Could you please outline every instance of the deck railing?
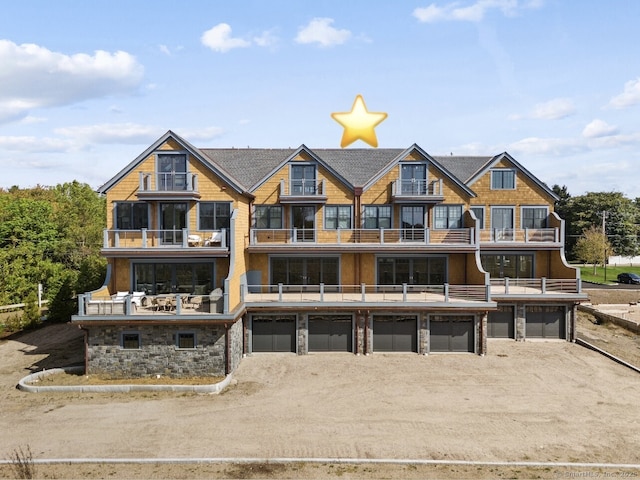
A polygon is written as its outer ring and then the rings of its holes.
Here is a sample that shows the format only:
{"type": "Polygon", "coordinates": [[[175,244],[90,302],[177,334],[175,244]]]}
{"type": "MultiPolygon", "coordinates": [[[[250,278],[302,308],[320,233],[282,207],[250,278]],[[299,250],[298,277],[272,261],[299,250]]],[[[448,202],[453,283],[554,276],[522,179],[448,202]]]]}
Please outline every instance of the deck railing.
{"type": "Polygon", "coordinates": [[[186,172],[140,172],[139,177],[139,192],[164,192],[175,191],[198,192],[198,178],[197,174],[186,172]]]}
{"type": "Polygon", "coordinates": [[[134,293],[123,296],[114,295],[106,298],[92,298],[90,293],[78,295],[78,316],[82,317],[87,316],[153,316],[204,315],[219,314],[223,313],[224,305],[224,294],[194,295],[186,293],[176,294],[146,295],[142,292],[138,293],[134,293]]]}
{"type": "Polygon", "coordinates": [[[261,229],[251,228],[250,233],[250,245],[272,245],[296,243],[312,243],[319,246],[323,245],[348,244],[393,244],[400,243],[434,245],[474,245],[476,241],[475,236],[475,229],[471,228],[451,229],[432,229],[426,228],[404,229],[301,229],[294,228],[288,229],[261,229]]]}
{"type": "Polygon", "coordinates": [[[442,179],[431,181],[415,179],[398,179],[392,182],[392,197],[421,197],[425,198],[434,197],[441,197],[443,194],[443,184],[442,179]]]}
{"type": "Polygon", "coordinates": [[[479,230],[480,234],[480,242],[512,242],[527,243],[531,242],[552,243],[556,243],[560,242],[559,228],[550,228],[532,229],[528,228],[522,229],[510,229],[489,229],[479,230]]]}
{"type": "Polygon", "coordinates": [[[410,285],[406,284],[398,285],[327,285],[323,284],[315,285],[250,285],[242,284],[241,289],[241,297],[246,304],[257,303],[323,302],[348,304],[357,302],[370,303],[443,302],[447,303],[464,301],[487,302],[491,300],[490,287],[486,285],[410,285]]]}
{"type": "Polygon", "coordinates": [[[491,290],[493,295],[502,295],[530,293],[534,294],[559,293],[582,293],[581,279],[551,279],[543,277],[539,278],[512,278],[506,277],[498,279],[491,279],[491,290]]]}
{"type": "Polygon", "coordinates": [[[201,231],[184,228],[186,229],[156,230],[145,229],[133,230],[111,230],[105,229],[103,233],[103,248],[165,248],[169,247],[178,248],[206,247],[227,249],[227,240],[226,229],[214,231],[201,231]]]}

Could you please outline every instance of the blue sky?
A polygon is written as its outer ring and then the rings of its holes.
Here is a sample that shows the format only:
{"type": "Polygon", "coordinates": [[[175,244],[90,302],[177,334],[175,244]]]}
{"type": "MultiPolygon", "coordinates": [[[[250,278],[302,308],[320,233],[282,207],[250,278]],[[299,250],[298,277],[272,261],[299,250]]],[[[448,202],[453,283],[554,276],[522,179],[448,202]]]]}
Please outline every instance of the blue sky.
{"type": "MultiPolygon", "coordinates": [[[[573,196],[589,191],[621,191],[631,198],[640,197],[638,166],[640,159],[640,0],[460,0],[456,2],[433,0],[374,2],[369,0],[271,1],[217,1],[24,0],[3,3],[0,30],[0,187],[50,185],[76,179],[97,188],[170,128],[197,147],[283,147],[338,148],[343,130],[330,116],[332,112],[349,111],[357,94],[362,94],[369,110],[389,113],[376,129],[379,147],[408,147],[415,142],[432,155],[492,155],[507,151],[548,185],[565,184],[573,196]]],[[[369,147],[359,140],[350,147],[369,147]]]]}

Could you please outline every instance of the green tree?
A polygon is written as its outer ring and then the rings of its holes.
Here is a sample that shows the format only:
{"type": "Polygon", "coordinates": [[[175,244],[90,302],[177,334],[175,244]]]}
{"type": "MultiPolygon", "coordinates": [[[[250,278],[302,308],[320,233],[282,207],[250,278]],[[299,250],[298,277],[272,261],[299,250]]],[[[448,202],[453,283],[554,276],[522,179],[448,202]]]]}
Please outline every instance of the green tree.
{"type": "MultiPolygon", "coordinates": [[[[638,240],[640,213],[634,202],[619,192],[590,192],[584,195],[568,198],[566,205],[566,235],[577,240],[587,228],[594,226],[601,229],[603,212],[605,216],[606,234],[612,248],[612,253],[628,256],[636,255],[640,250],[638,240]]],[[[574,248],[571,252],[573,257],[577,256],[574,248]]]]}
{"type": "Polygon", "coordinates": [[[578,240],[575,247],[575,254],[578,259],[585,263],[593,264],[594,269],[593,273],[596,274],[596,264],[604,264],[608,256],[612,251],[612,246],[601,230],[594,226],[585,230],[582,235],[578,240]]]}
{"type": "Polygon", "coordinates": [[[37,303],[37,295],[35,289],[32,289],[25,300],[25,306],[23,310],[22,317],[22,321],[23,325],[27,328],[34,328],[39,325],[40,321],[40,310],[37,303]]]}

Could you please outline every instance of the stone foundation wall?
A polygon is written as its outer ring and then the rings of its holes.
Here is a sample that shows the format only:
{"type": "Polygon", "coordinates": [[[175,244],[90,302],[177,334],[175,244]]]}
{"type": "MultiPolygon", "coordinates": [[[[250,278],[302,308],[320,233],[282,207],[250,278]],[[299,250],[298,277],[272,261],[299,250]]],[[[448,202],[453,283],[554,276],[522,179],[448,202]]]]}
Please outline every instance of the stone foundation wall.
{"type": "Polygon", "coordinates": [[[238,319],[229,329],[230,353],[229,363],[230,373],[236,370],[242,360],[244,344],[243,339],[243,324],[242,319],[238,319]]]}
{"type": "MultiPolygon", "coordinates": [[[[225,325],[197,326],[182,325],[176,326],[154,325],[156,326],[135,326],[131,327],[119,326],[88,327],[87,359],[88,373],[109,375],[114,378],[131,378],[160,375],[174,377],[199,376],[225,376],[225,325]],[[176,336],[178,332],[196,333],[196,349],[179,349],[176,345],[176,336]],[[126,349],[122,347],[122,336],[124,332],[140,334],[140,349],[126,349]]],[[[240,345],[232,345],[232,358],[241,357],[241,348],[242,328],[237,326],[242,322],[236,322],[231,329],[234,333],[230,336],[239,336],[240,345]]]]}

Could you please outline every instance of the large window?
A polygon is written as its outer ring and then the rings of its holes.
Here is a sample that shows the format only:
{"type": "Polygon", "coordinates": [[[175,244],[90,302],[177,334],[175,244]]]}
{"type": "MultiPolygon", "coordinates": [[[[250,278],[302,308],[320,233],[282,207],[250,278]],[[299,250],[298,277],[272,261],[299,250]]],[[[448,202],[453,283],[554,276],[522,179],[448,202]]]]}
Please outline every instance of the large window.
{"type": "Polygon", "coordinates": [[[335,286],[339,284],[339,257],[271,257],[270,263],[271,271],[271,284],[276,285],[280,283],[284,285],[318,285],[322,283],[335,286]]]}
{"type": "Polygon", "coordinates": [[[434,218],[433,227],[437,229],[462,228],[462,205],[440,205],[435,207],[434,208],[434,218]]]}
{"type": "Polygon", "coordinates": [[[405,195],[423,195],[427,193],[426,185],[427,171],[427,165],[419,163],[406,163],[401,165],[401,192],[405,195]]]}
{"type": "Polygon", "coordinates": [[[187,190],[187,155],[178,153],[158,153],[158,190],[175,191],[187,190]]]}
{"type": "Polygon", "coordinates": [[[324,207],[325,229],[351,229],[351,206],[334,206],[328,205],[324,207]]]}
{"type": "Polygon", "coordinates": [[[209,294],[214,289],[214,263],[205,262],[201,263],[134,263],[134,290],[144,292],[149,295],[179,293],[201,295],[209,294]]]}
{"type": "Polygon", "coordinates": [[[316,180],[316,169],[315,165],[291,165],[291,193],[294,195],[314,195],[317,193],[316,188],[317,183],[316,180]]]}
{"type": "Polygon", "coordinates": [[[522,207],[522,217],[521,221],[522,225],[522,228],[526,228],[537,229],[546,228],[547,211],[547,207],[522,207]]]}
{"type": "Polygon", "coordinates": [[[515,170],[507,169],[497,169],[491,171],[491,188],[495,190],[496,189],[515,189],[515,170]]]}
{"type": "Polygon", "coordinates": [[[148,211],[148,204],[145,202],[117,202],[115,206],[116,214],[116,228],[120,230],[138,230],[144,228],[148,228],[148,220],[149,216],[148,211]]]}
{"type": "Polygon", "coordinates": [[[259,229],[283,229],[282,218],[282,206],[256,206],[255,211],[255,227],[259,229]]]}
{"type": "Polygon", "coordinates": [[[404,283],[411,285],[441,285],[445,283],[447,278],[445,257],[379,257],[377,260],[377,283],[380,285],[401,285],[404,283]]]}
{"type": "Polygon", "coordinates": [[[391,214],[391,205],[381,205],[379,206],[371,205],[364,207],[364,229],[370,229],[391,228],[392,223],[391,214]]]}
{"type": "Polygon", "coordinates": [[[230,225],[231,208],[231,204],[227,202],[201,202],[199,205],[199,230],[212,230],[229,229],[230,225]]]}
{"type": "Polygon", "coordinates": [[[485,210],[483,206],[473,206],[469,208],[475,215],[478,221],[478,226],[481,230],[485,228],[485,210]]]}
{"type": "Polygon", "coordinates": [[[481,254],[481,261],[483,269],[490,273],[490,278],[502,278],[506,277],[513,278],[533,278],[534,274],[533,261],[533,254],[481,254]]]}

